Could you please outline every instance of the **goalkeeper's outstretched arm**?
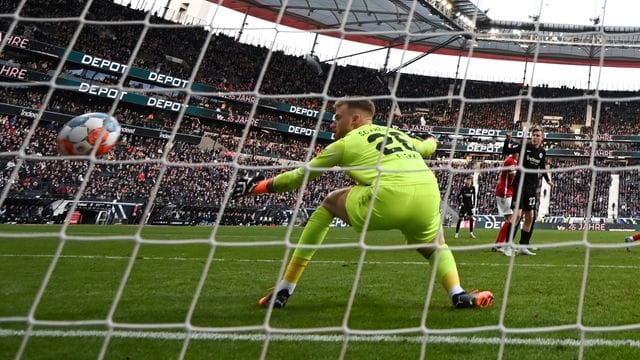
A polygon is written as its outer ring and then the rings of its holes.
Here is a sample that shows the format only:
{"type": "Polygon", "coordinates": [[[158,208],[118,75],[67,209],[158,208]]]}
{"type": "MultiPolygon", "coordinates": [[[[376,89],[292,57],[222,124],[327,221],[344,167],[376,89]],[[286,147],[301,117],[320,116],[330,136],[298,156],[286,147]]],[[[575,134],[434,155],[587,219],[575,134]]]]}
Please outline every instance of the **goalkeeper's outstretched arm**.
{"type": "MultiPolygon", "coordinates": [[[[327,169],[339,165],[343,165],[342,160],[345,153],[346,141],[343,139],[339,139],[328,146],[317,156],[310,161],[308,167],[300,167],[293,170],[282,173],[271,179],[266,179],[256,176],[241,179],[236,185],[233,193],[235,197],[268,193],[277,193],[291,191],[300,187],[303,183],[306,171],[309,171],[309,182],[321,175],[324,172],[316,169],[327,169]]],[[[412,144],[416,151],[420,153],[423,158],[429,157],[436,151],[437,145],[437,141],[434,137],[430,137],[424,140],[410,137],[412,144]]]]}
{"type": "Polygon", "coordinates": [[[293,170],[282,173],[273,178],[267,179],[259,175],[252,177],[241,179],[236,185],[233,193],[234,197],[238,197],[252,194],[254,195],[268,193],[277,193],[290,191],[299,188],[302,184],[304,180],[305,172],[309,171],[309,181],[315,179],[324,172],[312,169],[323,168],[330,168],[340,164],[344,151],[344,141],[339,140],[331,144],[309,162],[309,170],[304,167],[300,167],[293,170]]]}

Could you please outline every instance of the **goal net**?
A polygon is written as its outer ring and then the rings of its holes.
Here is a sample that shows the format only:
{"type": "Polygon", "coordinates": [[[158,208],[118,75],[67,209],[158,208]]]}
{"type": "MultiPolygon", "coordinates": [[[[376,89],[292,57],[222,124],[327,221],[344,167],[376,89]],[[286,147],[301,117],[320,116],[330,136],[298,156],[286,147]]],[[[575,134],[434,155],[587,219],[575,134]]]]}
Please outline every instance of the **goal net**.
{"type": "MultiPolygon", "coordinates": [[[[624,11],[604,2],[586,26],[547,20],[546,4],[536,1],[529,20],[492,19],[482,1],[239,1],[208,2],[73,0],[0,0],[0,358],[398,358],[445,358],[474,355],[483,358],[635,358],[640,357],[640,323],[635,302],[639,250],[632,238],[638,220],[640,139],[634,129],[640,109],[636,83],[640,29],[614,21],[624,11]],[[374,122],[420,138],[435,136],[439,144],[435,155],[425,160],[439,181],[443,232],[456,261],[462,287],[492,290],[496,300],[490,309],[455,309],[431,266],[395,231],[357,233],[336,217],[285,309],[255,307],[256,301],[282,277],[306,222],[331,191],[355,185],[346,173],[354,168],[332,168],[310,182],[308,162],[332,142],[333,103],[347,96],[373,100],[376,106],[374,122]],[[517,169],[523,176],[551,176],[535,186],[530,244],[521,244],[522,230],[513,226],[505,246],[537,252],[535,256],[506,256],[492,250],[504,220],[496,205],[496,187],[505,157],[503,149],[507,135],[523,147],[517,169]],[[61,156],[55,143],[59,128],[73,117],[90,112],[105,112],[117,118],[123,129],[117,147],[104,156],[61,156]],[[240,178],[260,173],[268,178],[302,166],[308,174],[299,191],[233,199],[231,192],[240,178]],[[526,167],[534,125],[542,127],[548,168],[526,167]],[[461,191],[467,178],[474,188],[474,216],[461,214],[461,191]]],[[[512,198],[520,203],[524,195],[519,189],[512,198]]]]}

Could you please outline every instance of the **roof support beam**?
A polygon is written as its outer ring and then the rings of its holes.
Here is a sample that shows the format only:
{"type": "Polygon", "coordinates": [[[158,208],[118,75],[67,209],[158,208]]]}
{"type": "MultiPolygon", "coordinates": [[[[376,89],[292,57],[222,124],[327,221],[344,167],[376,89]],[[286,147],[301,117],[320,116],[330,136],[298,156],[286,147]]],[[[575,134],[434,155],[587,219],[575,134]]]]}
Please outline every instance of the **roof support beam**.
{"type": "Polygon", "coordinates": [[[433,47],[427,51],[400,65],[393,69],[388,71],[385,75],[389,75],[395,73],[405,67],[437,51],[458,40],[464,39],[464,35],[455,35],[446,41],[433,47]]]}
{"type": "MultiPolygon", "coordinates": [[[[401,45],[401,43],[397,41],[393,41],[387,46],[374,49],[368,50],[347,55],[337,57],[321,61],[321,63],[325,63],[337,60],[339,60],[351,57],[365,54],[385,49],[389,49],[401,45]]],[[[434,37],[441,36],[439,35],[432,35],[434,36],[429,36],[417,39],[410,41],[411,42],[416,42],[428,39],[434,37]]],[[[456,39],[463,36],[460,35],[455,35],[456,39]]],[[[445,46],[448,44],[450,40],[443,46],[445,46]]]]}

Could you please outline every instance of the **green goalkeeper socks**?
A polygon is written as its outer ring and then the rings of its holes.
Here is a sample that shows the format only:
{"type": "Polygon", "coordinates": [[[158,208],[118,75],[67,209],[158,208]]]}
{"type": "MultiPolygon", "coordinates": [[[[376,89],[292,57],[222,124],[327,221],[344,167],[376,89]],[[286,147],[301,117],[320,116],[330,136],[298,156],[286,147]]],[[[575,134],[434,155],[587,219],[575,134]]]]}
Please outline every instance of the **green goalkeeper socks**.
{"type": "MultiPolygon", "coordinates": [[[[326,236],[331,222],[334,216],[325,208],[321,206],[311,215],[308,221],[299,240],[298,245],[320,245],[326,236]]],[[[316,249],[302,248],[297,247],[294,252],[289,262],[283,278],[278,287],[279,289],[286,288],[290,295],[301,277],[308,263],[315,253],[316,249]]]]}
{"type": "Polygon", "coordinates": [[[287,267],[283,278],[283,282],[286,282],[286,287],[289,291],[290,295],[293,291],[293,289],[299,280],[306,267],[310,260],[303,259],[295,256],[294,255],[289,262],[287,267]]]}
{"type": "MultiPolygon", "coordinates": [[[[306,225],[299,240],[298,245],[320,245],[324,240],[329,229],[330,224],[334,217],[332,213],[324,207],[320,206],[313,212],[306,225]]],[[[293,258],[298,258],[308,260],[312,258],[316,250],[317,249],[301,248],[296,248],[293,254],[293,258]]]]}
{"type": "Polygon", "coordinates": [[[455,260],[452,253],[445,243],[440,250],[436,251],[430,256],[429,261],[433,266],[437,255],[439,257],[435,271],[436,271],[436,278],[443,286],[446,289],[450,296],[454,293],[461,292],[460,281],[455,260]]]}

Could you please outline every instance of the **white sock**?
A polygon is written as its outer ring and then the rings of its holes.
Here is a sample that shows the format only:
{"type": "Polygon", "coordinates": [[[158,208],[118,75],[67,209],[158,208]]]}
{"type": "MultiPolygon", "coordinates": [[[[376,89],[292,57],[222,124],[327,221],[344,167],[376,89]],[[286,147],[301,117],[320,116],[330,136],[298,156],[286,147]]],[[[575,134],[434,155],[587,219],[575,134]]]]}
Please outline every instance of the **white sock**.
{"type": "Polygon", "coordinates": [[[464,291],[464,290],[461,286],[457,285],[454,285],[448,292],[448,296],[449,294],[450,299],[452,299],[454,295],[465,292],[464,291]]]}
{"type": "Polygon", "coordinates": [[[276,293],[281,290],[283,289],[287,289],[290,295],[293,293],[296,286],[296,284],[294,283],[290,283],[284,280],[281,280],[278,284],[276,288],[276,293]]]}

